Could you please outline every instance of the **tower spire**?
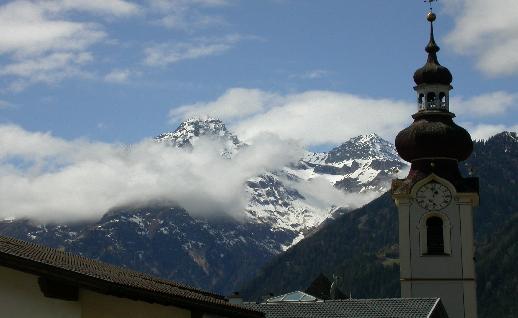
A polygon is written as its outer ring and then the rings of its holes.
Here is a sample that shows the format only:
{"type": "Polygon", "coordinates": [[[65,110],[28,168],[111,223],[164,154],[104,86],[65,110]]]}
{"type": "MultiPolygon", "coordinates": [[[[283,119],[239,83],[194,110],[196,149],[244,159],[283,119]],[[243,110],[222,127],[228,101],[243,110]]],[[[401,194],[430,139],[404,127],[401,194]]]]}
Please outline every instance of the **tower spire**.
{"type": "Polygon", "coordinates": [[[449,112],[449,91],[452,89],[451,84],[453,77],[450,71],[439,63],[437,55],[440,49],[435,40],[434,31],[434,23],[437,18],[436,14],[430,11],[427,16],[430,26],[430,39],[424,50],[429,54],[427,60],[424,66],[415,71],[413,78],[416,84],[415,90],[418,92],[418,110],[425,110],[444,111],[449,112]]]}
{"type": "Polygon", "coordinates": [[[436,54],[440,51],[440,47],[437,44],[435,40],[434,33],[434,26],[433,24],[436,19],[436,14],[431,11],[427,14],[427,19],[430,23],[430,39],[425,49],[425,51],[429,53],[429,56],[428,61],[438,63],[436,54]]]}

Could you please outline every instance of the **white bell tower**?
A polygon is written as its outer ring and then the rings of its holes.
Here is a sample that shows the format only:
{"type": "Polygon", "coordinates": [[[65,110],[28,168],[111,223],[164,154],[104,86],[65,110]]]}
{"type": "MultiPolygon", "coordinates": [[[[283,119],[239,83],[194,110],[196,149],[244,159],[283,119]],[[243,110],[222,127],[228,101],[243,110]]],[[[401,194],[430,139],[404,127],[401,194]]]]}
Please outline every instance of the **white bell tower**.
{"type": "Polygon", "coordinates": [[[431,25],[430,41],[427,46],[428,58],[426,64],[415,72],[414,77],[418,99],[417,113],[413,115],[414,121],[412,125],[400,132],[396,138],[396,148],[402,158],[411,163],[411,170],[405,179],[393,180],[392,193],[399,212],[399,235],[401,296],[405,298],[440,297],[450,318],[477,318],[476,279],[474,255],[473,208],[478,205],[478,178],[465,178],[459,173],[458,162],[468,159],[474,146],[468,132],[453,122],[454,114],[449,111],[449,93],[453,79],[449,70],[438,63],[437,54],[439,48],[435,42],[433,32],[433,23],[437,17],[431,11],[427,17],[431,25]]]}

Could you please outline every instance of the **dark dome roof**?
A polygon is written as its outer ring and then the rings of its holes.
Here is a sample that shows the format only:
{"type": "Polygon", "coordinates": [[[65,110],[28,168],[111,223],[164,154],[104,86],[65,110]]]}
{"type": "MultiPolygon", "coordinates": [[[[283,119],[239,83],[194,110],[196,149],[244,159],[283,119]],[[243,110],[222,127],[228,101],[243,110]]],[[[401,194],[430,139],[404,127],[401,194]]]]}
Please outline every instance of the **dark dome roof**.
{"type": "Polygon", "coordinates": [[[453,78],[451,72],[445,67],[439,64],[435,58],[436,61],[428,62],[421,68],[416,71],[413,76],[414,80],[417,85],[426,84],[436,84],[451,85],[453,78]]]}
{"type": "Polygon", "coordinates": [[[453,114],[449,113],[433,112],[429,112],[419,113],[414,115],[415,120],[413,124],[400,132],[396,137],[395,144],[398,154],[406,161],[411,162],[416,159],[433,158],[447,158],[462,161],[467,159],[473,151],[473,144],[470,134],[463,128],[455,124],[452,119],[453,114]]]}
{"type": "Polygon", "coordinates": [[[428,44],[425,49],[428,54],[428,59],[425,65],[417,70],[414,74],[414,80],[417,85],[426,84],[437,84],[450,85],[453,79],[451,72],[447,68],[443,66],[438,62],[437,53],[441,49],[436,43],[434,38],[433,27],[433,22],[435,19],[429,20],[431,23],[431,27],[430,40],[428,44]]]}

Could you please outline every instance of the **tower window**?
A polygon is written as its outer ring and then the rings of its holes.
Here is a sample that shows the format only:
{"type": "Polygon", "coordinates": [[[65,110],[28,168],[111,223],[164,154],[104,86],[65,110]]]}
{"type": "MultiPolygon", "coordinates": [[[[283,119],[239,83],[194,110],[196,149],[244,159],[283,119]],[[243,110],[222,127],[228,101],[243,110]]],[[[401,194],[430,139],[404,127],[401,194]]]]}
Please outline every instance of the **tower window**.
{"type": "Polygon", "coordinates": [[[451,242],[451,224],[447,215],[437,212],[429,212],[422,216],[419,222],[418,228],[419,234],[419,239],[420,253],[422,256],[427,255],[452,255],[451,242]]]}
{"type": "Polygon", "coordinates": [[[429,92],[427,95],[426,102],[427,100],[427,106],[431,108],[437,107],[436,106],[436,94],[433,92],[429,92]]]}
{"type": "Polygon", "coordinates": [[[419,109],[423,109],[424,105],[424,94],[419,94],[418,101],[418,103],[419,109]]]}
{"type": "Polygon", "coordinates": [[[443,108],[447,108],[446,98],[446,94],[442,92],[439,94],[440,106],[443,108]]]}
{"type": "Polygon", "coordinates": [[[427,235],[427,254],[432,255],[444,255],[444,247],[443,224],[443,220],[439,217],[435,216],[427,219],[426,223],[427,235]]]}

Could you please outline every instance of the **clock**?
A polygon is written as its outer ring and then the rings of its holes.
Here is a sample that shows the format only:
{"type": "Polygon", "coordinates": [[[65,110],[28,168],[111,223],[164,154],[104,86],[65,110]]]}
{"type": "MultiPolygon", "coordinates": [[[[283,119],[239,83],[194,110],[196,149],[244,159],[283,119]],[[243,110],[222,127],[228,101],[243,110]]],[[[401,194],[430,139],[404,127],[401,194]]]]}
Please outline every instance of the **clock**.
{"type": "Polygon", "coordinates": [[[440,210],[448,206],[452,200],[452,195],[449,189],[445,186],[439,183],[435,182],[431,182],[424,185],[418,189],[416,196],[416,200],[419,205],[423,208],[429,210],[440,210]]]}

